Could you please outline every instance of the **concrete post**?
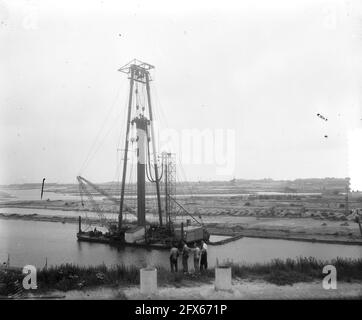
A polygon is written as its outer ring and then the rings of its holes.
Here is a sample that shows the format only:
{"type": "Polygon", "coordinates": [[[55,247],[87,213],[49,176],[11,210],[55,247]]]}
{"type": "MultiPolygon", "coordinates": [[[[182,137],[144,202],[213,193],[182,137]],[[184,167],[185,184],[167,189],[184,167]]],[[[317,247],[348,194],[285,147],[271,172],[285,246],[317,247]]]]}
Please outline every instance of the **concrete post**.
{"type": "Polygon", "coordinates": [[[140,289],[141,293],[145,294],[149,294],[156,293],[157,291],[157,269],[148,267],[149,268],[144,268],[140,269],[140,289]]]}
{"type": "Polygon", "coordinates": [[[232,289],[232,285],[231,278],[232,280],[231,273],[231,267],[229,266],[217,266],[215,269],[215,290],[230,290],[232,289]]]}

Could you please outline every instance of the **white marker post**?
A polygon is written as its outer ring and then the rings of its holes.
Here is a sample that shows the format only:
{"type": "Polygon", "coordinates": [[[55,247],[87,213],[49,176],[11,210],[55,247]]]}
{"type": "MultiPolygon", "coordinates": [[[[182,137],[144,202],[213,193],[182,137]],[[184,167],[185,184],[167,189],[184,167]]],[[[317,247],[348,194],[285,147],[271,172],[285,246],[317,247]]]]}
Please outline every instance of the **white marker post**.
{"type": "Polygon", "coordinates": [[[229,266],[224,266],[220,265],[222,266],[217,266],[215,269],[215,290],[219,290],[230,291],[232,290],[232,283],[231,278],[232,280],[231,271],[231,267],[229,266]]]}
{"type": "Polygon", "coordinates": [[[140,269],[140,289],[141,293],[145,294],[149,294],[156,293],[157,291],[157,270],[156,268],[146,267],[148,268],[144,268],[140,269]]]}

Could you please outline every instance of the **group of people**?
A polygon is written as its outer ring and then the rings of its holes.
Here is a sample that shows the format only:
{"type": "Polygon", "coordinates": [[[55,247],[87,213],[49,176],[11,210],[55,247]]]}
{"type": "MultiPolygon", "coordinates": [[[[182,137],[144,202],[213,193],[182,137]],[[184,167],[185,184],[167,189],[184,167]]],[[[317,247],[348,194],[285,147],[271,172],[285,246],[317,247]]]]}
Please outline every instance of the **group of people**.
{"type": "Polygon", "coordinates": [[[178,259],[181,254],[182,266],[184,273],[189,273],[189,268],[188,263],[190,254],[193,254],[194,268],[195,272],[203,271],[207,269],[207,244],[202,240],[200,245],[193,243],[190,248],[185,241],[182,241],[182,247],[178,248],[174,242],[170,251],[170,262],[171,272],[178,272],[178,259]]]}

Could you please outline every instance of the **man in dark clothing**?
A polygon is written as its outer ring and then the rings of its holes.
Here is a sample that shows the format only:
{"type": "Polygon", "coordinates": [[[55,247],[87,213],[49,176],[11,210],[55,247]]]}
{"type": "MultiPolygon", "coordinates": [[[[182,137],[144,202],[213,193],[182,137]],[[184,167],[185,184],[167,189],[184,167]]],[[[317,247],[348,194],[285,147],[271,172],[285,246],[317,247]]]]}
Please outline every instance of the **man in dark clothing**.
{"type": "Polygon", "coordinates": [[[207,270],[207,246],[205,242],[203,240],[201,243],[201,252],[200,267],[200,271],[207,270]]]}
{"type": "Polygon", "coordinates": [[[174,243],[170,251],[170,260],[171,272],[177,272],[178,270],[178,260],[179,252],[174,243]]]}

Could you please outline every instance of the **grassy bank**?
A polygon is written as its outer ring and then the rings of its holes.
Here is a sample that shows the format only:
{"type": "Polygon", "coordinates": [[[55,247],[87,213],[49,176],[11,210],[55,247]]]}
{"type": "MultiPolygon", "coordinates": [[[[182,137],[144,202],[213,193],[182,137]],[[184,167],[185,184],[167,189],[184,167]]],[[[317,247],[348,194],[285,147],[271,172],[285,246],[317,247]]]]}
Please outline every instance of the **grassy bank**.
{"type": "Polygon", "coordinates": [[[358,280],[362,280],[362,259],[345,259],[339,258],[328,261],[317,260],[317,259],[311,257],[309,258],[304,258],[281,260],[277,259],[270,262],[262,264],[258,263],[254,264],[234,265],[233,268],[233,276],[241,278],[252,278],[265,280],[265,281],[279,285],[290,285],[294,283],[312,281],[321,279],[325,276],[322,272],[324,266],[329,265],[335,266],[337,271],[337,280],[349,282],[358,280]]]}
{"type": "MultiPolygon", "coordinates": [[[[337,259],[330,261],[323,261],[312,258],[298,258],[300,259],[274,260],[268,263],[244,264],[232,265],[232,274],[234,278],[253,280],[263,280],[267,282],[279,285],[289,285],[299,282],[307,282],[317,280],[322,280],[325,275],[322,272],[324,266],[329,264],[335,266],[337,270],[337,281],[343,281],[350,282],[358,280],[362,280],[362,259],[337,259]]],[[[43,292],[53,290],[65,291],[100,286],[139,285],[139,269],[134,266],[128,267],[121,265],[110,267],[106,267],[105,265],[84,267],[68,264],[46,268],[37,272],[38,292],[43,292]]],[[[190,284],[190,282],[211,282],[214,278],[214,270],[212,269],[200,274],[184,274],[181,272],[173,273],[162,268],[158,268],[158,282],[160,286],[167,285],[181,286],[190,284]]],[[[6,271],[0,270],[0,295],[4,295],[13,294],[22,282],[24,276],[18,271],[6,271]]]]}

